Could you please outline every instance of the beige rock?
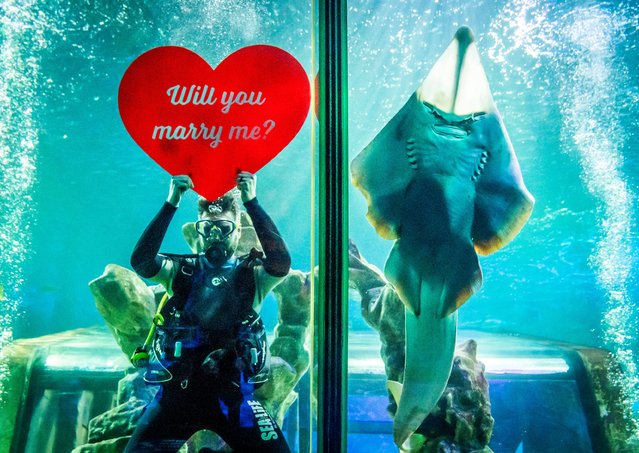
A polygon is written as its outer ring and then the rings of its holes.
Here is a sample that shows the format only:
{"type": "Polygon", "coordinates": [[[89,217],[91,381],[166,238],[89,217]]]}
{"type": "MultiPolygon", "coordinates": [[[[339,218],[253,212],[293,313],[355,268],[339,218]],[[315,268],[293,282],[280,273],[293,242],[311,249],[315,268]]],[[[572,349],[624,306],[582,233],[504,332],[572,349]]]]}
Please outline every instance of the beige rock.
{"type": "Polygon", "coordinates": [[[136,273],[118,265],[109,264],[102,275],[89,283],[90,290],[94,297],[96,306],[124,353],[129,357],[137,347],[143,343],[149,330],[156,306],[154,293],[136,273]]]}
{"type": "Polygon", "coordinates": [[[100,415],[91,420],[89,424],[89,434],[88,443],[96,443],[108,439],[131,435],[136,426],[144,408],[149,401],[136,398],[132,398],[127,401],[100,415]]]}
{"type": "Polygon", "coordinates": [[[310,320],[310,280],[307,274],[297,270],[292,270],[288,275],[273,291],[278,301],[279,311],[279,321],[280,325],[302,326],[308,327],[310,320]]]}
{"type": "Polygon", "coordinates": [[[92,444],[86,444],[78,447],[73,450],[72,453],[119,453],[123,452],[131,436],[122,437],[110,439],[96,443],[92,444]]]}
{"type": "Polygon", "coordinates": [[[281,425],[287,410],[296,400],[298,394],[292,390],[297,382],[297,373],[287,361],[277,356],[271,357],[271,365],[269,379],[260,387],[255,392],[255,396],[264,406],[267,411],[275,418],[279,425],[281,425]],[[292,400],[289,395],[293,395],[292,400]]]}
{"type": "Polygon", "coordinates": [[[272,356],[281,358],[294,367],[297,375],[301,375],[308,369],[310,357],[309,352],[304,348],[304,344],[292,337],[280,336],[275,338],[271,346],[271,352],[272,356]]]}
{"type": "Polygon", "coordinates": [[[223,453],[232,452],[232,451],[221,438],[215,433],[209,430],[202,430],[195,433],[177,453],[199,453],[201,449],[206,448],[207,452],[218,453],[223,453]]]}
{"type": "Polygon", "coordinates": [[[143,379],[144,371],[132,368],[133,371],[127,374],[124,378],[119,381],[118,385],[117,404],[119,405],[123,404],[132,399],[142,400],[148,402],[154,398],[160,386],[151,386],[145,383],[143,379]]]}
{"type": "Polygon", "coordinates": [[[278,324],[275,329],[275,333],[277,337],[289,337],[303,343],[305,341],[308,334],[308,326],[300,325],[278,324]]]}

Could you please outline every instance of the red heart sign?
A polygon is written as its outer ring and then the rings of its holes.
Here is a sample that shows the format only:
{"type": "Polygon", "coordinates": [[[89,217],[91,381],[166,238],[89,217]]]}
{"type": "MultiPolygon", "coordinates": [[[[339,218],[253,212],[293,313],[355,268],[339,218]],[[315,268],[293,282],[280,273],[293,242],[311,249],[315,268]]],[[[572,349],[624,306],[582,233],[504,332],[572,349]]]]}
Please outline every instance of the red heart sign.
{"type": "Polygon", "coordinates": [[[309,109],[310,99],[309,80],[303,68],[293,56],[281,49],[266,45],[255,45],[240,49],[227,57],[214,69],[196,53],[182,47],[170,46],[155,48],[146,52],[133,61],[123,76],[119,89],[118,99],[120,114],[127,130],[136,143],[154,160],[172,175],[189,174],[194,182],[194,190],[208,199],[215,199],[235,186],[235,177],[239,170],[255,172],[264,166],[289,144],[303,125],[309,109]]]}

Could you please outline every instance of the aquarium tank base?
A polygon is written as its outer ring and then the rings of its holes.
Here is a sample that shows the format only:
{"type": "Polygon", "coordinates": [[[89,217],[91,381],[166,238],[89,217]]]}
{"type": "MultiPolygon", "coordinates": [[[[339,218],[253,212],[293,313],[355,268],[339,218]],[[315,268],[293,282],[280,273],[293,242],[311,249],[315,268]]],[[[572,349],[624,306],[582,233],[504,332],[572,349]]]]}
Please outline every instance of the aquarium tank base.
{"type": "MultiPolygon", "coordinates": [[[[489,448],[496,453],[567,451],[588,453],[634,451],[628,443],[629,429],[619,401],[619,389],[608,380],[609,371],[617,366],[608,351],[511,335],[461,330],[460,341],[472,339],[477,343],[477,359],[484,363],[489,386],[491,409],[495,422],[489,448]]],[[[114,407],[118,399],[118,386],[130,365],[108,330],[104,326],[74,330],[52,335],[15,341],[4,353],[4,363],[10,371],[2,381],[3,398],[0,420],[0,452],[99,451],[86,444],[90,436],[91,420],[114,407]]],[[[392,420],[387,412],[388,401],[383,364],[379,356],[379,341],[374,333],[360,333],[353,336],[349,361],[349,451],[385,452],[394,450],[392,439],[392,420]]],[[[290,445],[303,445],[295,441],[304,433],[293,405],[283,425],[290,445]]],[[[128,437],[124,435],[108,441],[109,451],[122,451],[128,437]]],[[[308,392],[307,385],[300,385],[297,391],[308,392]]]]}

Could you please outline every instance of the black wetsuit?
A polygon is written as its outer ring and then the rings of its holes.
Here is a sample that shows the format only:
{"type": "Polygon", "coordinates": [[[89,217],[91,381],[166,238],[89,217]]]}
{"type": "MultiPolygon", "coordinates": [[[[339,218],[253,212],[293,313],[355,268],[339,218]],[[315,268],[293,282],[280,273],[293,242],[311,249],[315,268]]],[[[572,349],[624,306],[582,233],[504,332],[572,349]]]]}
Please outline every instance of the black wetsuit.
{"type": "MultiPolygon", "coordinates": [[[[187,377],[181,376],[163,384],[152,402],[147,406],[125,451],[130,452],[175,452],[197,431],[207,429],[219,434],[235,452],[291,452],[277,423],[253,396],[255,386],[231,364],[223,367],[222,374],[213,374],[199,363],[207,353],[236,340],[237,324],[243,320],[255,295],[255,283],[246,279],[247,271],[252,279],[252,268],[234,257],[222,266],[211,266],[204,256],[194,259],[193,283],[183,308],[184,316],[202,335],[201,347],[193,349],[196,354],[185,353],[183,357],[191,357],[192,368],[187,377]],[[230,280],[230,290],[222,291],[216,289],[220,281],[225,281],[230,280]]],[[[290,255],[273,222],[255,199],[244,203],[266,256],[261,263],[267,274],[278,277],[286,275],[290,267],[290,255]]],[[[143,277],[152,277],[158,273],[166,256],[157,253],[176,208],[166,202],[159,213],[151,222],[136,245],[131,261],[133,268],[143,277]]],[[[173,289],[176,293],[174,278],[173,289]]]]}

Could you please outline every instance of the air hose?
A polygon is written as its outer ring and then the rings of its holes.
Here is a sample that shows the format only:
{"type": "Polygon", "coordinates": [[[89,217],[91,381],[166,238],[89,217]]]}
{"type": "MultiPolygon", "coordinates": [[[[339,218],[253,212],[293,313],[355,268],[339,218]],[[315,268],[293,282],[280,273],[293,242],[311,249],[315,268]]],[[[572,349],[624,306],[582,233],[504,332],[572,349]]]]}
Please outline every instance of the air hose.
{"type": "Polygon", "coordinates": [[[169,298],[168,292],[166,292],[162,298],[159,304],[151,326],[145,341],[144,344],[136,349],[130,358],[131,363],[137,368],[142,368],[147,366],[149,362],[149,355],[148,351],[154,337],[157,327],[164,325],[164,318],[161,313],[162,310],[169,298]]]}

